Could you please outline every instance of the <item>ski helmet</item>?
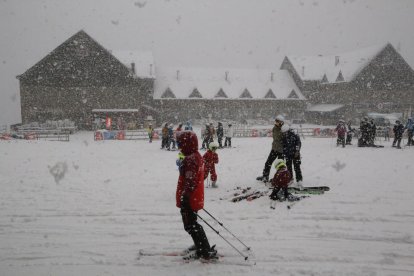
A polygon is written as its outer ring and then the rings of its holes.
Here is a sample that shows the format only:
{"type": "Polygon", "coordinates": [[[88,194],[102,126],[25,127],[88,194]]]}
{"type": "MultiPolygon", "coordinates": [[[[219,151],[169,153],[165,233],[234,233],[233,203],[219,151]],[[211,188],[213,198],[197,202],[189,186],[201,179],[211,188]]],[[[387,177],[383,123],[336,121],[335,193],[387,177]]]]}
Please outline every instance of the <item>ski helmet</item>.
{"type": "Polygon", "coordinates": [[[282,159],[276,159],[274,163],[276,170],[278,170],[283,167],[286,167],[285,161],[282,159]]]}
{"type": "Polygon", "coordinates": [[[179,160],[183,160],[185,158],[184,154],[180,151],[178,154],[178,158],[179,160]]]}
{"type": "Polygon", "coordinates": [[[211,142],[209,145],[209,149],[212,150],[216,150],[219,146],[216,142],[211,142]]]}
{"type": "Polygon", "coordinates": [[[282,133],[286,133],[290,128],[289,126],[284,124],[281,128],[282,133]]]}
{"type": "Polygon", "coordinates": [[[275,120],[277,120],[283,122],[284,122],[285,119],[284,116],[279,114],[279,115],[276,116],[275,120]]]}

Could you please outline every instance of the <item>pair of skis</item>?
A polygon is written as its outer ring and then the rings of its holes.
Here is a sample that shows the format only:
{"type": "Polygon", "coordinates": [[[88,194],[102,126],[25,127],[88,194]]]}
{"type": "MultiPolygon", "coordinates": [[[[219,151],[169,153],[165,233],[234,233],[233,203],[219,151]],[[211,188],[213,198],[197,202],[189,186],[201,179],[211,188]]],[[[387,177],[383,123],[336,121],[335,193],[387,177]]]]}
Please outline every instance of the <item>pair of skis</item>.
{"type": "MultiPolygon", "coordinates": [[[[259,198],[268,194],[271,190],[270,188],[260,189],[253,189],[250,187],[246,187],[248,188],[242,189],[240,187],[241,191],[240,193],[234,193],[232,197],[230,199],[231,202],[239,202],[243,200],[250,201],[259,198]]],[[[289,187],[288,190],[289,193],[299,195],[313,195],[322,194],[325,192],[330,190],[331,189],[327,186],[315,186],[311,187],[304,187],[300,188],[294,187],[289,187]]]]}

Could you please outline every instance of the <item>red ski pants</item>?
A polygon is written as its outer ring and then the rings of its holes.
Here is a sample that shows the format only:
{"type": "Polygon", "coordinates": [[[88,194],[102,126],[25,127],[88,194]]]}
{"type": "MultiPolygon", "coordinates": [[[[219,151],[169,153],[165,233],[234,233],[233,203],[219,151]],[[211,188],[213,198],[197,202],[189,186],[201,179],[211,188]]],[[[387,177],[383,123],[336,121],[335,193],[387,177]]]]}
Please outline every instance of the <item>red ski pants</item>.
{"type": "Polygon", "coordinates": [[[211,181],[216,181],[217,179],[217,175],[215,169],[215,167],[213,166],[211,167],[205,167],[204,178],[205,179],[209,178],[208,177],[209,172],[210,173],[211,181]]]}

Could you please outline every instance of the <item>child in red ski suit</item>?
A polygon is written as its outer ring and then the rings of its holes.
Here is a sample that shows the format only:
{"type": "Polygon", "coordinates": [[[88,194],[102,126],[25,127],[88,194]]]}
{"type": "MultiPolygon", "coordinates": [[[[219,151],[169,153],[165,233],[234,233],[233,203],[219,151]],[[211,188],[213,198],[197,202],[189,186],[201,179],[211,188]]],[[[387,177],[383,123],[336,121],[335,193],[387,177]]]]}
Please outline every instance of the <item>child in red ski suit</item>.
{"type": "Polygon", "coordinates": [[[272,180],[273,191],[272,192],[270,196],[270,199],[275,200],[281,200],[281,199],[278,195],[280,189],[283,189],[285,199],[289,199],[288,187],[291,182],[292,177],[284,161],[280,159],[276,159],[275,164],[276,172],[272,180]]]}
{"type": "Polygon", "coordinates": [[[208,177],[209,172],[211,176],[212,185],[213,189],[217,187],[216,183],[217,179],[217,175],[215,170],[215,166],[219,161],[218,154],[216,153],[216,149],[220,146],[215,142],[211,142],[209,145],[209,149],[207,151],[203,156],[204,163],[205,167],[204,175],[204,179],[205,181],[208,177]]]}

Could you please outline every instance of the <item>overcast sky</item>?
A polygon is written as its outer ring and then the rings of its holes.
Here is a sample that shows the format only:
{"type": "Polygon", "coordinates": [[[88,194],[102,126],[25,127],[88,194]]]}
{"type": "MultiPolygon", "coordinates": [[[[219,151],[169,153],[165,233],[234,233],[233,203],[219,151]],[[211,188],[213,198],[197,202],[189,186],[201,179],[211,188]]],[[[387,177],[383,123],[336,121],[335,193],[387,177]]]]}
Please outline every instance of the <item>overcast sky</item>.
{"type": "Polygon", "coordinates": [[[156,66],[231,67],[264,68],[279,68],[283,57],[288,54],[303,55],[331,54],[354,50],[363,47],[390,42],[401,49],[401,53],[410,65],[414,68],[414,35],[413,28],[414,0],[137,0],[0,0],[0,124],[20,122],[20,99],[18,81],[15,77],[24,72],[77,31],[83,29],[105,47],[111,50],[153,50],[156,66]]]}

